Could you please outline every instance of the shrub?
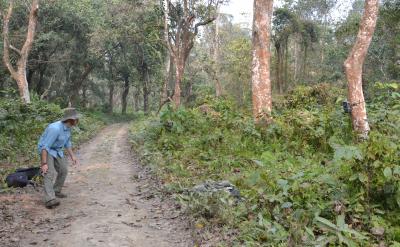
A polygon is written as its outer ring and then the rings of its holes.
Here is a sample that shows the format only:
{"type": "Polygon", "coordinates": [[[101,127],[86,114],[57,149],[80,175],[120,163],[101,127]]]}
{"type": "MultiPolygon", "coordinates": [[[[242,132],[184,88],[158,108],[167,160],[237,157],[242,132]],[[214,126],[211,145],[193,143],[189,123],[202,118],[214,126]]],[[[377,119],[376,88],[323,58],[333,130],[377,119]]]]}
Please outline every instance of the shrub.
{"type": "Polygon", "coordinates": [[[206,98],[191,109],[165,109],[158,119],[153,119],[148,123],[142,123],[142,129],[132,128],[132,137],[146,156],[144,160],[155,165],[159,175],[169,188],[178,193],[208,179],[217,180],[231,180],[240,190],[245,201],[236,205],[226,204],[214,197],[196,198],[185,198],[184,204],[196,221],[207,222],[211,225],[221,222],[239,230],[233,244],[241,246],[286,246],[345,245],[352,246],[377,243],[382,240],[388,243],[398,244],[400,196],[399,129],[398,96],[395,86],[376,91],[368,102],[369,115],[372,128],[368,141],[358,143],[352,131],[349,116],[343,112],[340,102],[344,95],[341,89],[324,84],[311,87],[302,86],[286,96],[273,114],[274,122],[267,127],[260,128],[255,126],[250,115],[240,109],[229,99],[206,98]],[[383,236],[371,234],[373,227],[383,228],[386,232],[383,236]]]}

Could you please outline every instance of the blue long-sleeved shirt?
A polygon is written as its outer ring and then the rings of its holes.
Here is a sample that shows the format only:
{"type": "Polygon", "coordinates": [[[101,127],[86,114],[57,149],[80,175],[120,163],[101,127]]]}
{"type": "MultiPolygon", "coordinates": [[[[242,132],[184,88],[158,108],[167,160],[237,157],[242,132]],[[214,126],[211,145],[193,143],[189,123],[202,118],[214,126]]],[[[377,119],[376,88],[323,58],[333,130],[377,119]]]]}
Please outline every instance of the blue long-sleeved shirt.
{"type": "Polygon", "coordinates": [[[41,137],[38,144],[39,155],[43,149],[46,149],[49,154],[55,158],[64,156],[63,148],[69,148],[72,146],[71,141],[71,129],[64,124],[60,121],[58,121],[48,125],[41,137]]]}

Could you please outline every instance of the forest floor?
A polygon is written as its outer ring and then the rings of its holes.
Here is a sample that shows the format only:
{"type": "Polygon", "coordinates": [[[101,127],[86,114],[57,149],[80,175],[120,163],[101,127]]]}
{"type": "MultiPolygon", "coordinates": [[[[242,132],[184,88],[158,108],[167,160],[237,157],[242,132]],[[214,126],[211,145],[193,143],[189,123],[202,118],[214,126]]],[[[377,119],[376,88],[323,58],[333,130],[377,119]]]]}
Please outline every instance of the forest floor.
{"type": "Polygon", "coordinates": [[[114,124],[103,129],[94,139],[83,145],[76,153],[81,164],[77,167],[70,167],[68,177],[63,192],[69,196],[61,201],[61,205],[54,209],[45,209],[42,197],[42,188],[27,187],[4,194],[0,194],[0,245],[5,247],[18,246],[48,246],[67,247],[114,246],[118,247],[129,246],[151,247],[174,246],[193,246],[190,235],[189,224],[176,204],[169,198],[163,196],[157,183],[147,168],[140,166],[133,156],[128,141],[128,124],[114,124]]]}

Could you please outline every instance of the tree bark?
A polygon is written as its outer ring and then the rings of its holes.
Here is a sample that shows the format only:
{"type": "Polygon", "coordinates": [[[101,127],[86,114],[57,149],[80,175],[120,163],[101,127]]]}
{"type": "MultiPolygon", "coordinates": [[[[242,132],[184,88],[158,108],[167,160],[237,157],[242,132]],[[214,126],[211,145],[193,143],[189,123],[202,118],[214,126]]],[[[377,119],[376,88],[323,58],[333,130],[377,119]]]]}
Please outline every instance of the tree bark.
{"type": "Polygon", "coordinates": [[[379,0],[365,0],[365,8],[356,41],[348,57],[344,63],[344,66],[348,83],[348,99],[351,106],[351,113],[353,129],[365,137],[367,136],[370,129],[367,119],[367,115],[362,86],[362,74],[363,66],[375,29],[378,16],[379,4],[379,0]]]}
{"type": "Polygon", "coordinates": [[[3,55],[3,60],[12,77],[17,83],[19,91],[20,96],[24,103],[30,103],[30,96],[26,72],[27,68],[27,63],[34,39],[38,18],[37,14],[39,7],[39,0],[32,0],[31,9],[29,14],[29,18],[28,29],[25,41],[20,51],[10,44],[9,37],[9,24],[13,11],[14,2],[15,1],[11,0],[8,9],[7,13],[4,18],[3,23],[4,50],[3,55]],[[15,69],[11,63],[9,49],[11,49],[18,53],[19,57],[17,61],[17,69],[15,69]]]}
{"type": "Polygon", "coordinates": [[[222,87],[219,78],[219,44],[220,40],[219,33],[219,17],[220,17],[219,13],[219,9],[217,9],[217,17],[215,23],[215,33],[214,38],[213,57],[213,67],[214,73],[215,89],[216,97],[220,97],[222,94],[222,87]]]}
{"type": "Polygon", "coordinates": [[[284,53],[284,78],[282,88],[283,86],[283,92],[285,92],[287,90],[289,82],[288,69],[289,51],[288,41],[286,41],[284,53]]]}
{"type": "Polygon", "coordinates": [[[302,73],[302,78],[304,82],[307,78],[308,80],[307,72],[307,68],[308,52],[308,47],[309,46],[305,45],[304,50],[303,62],[302,66],[303,64],[302,73]]]}
{"type": "Polygon", "coordinates": [[[270,59],[271,55],[270,50],[271,28],[271,22],[273,11],[273,0],[254,0],[253,34],[253,50],[252,73],[252,90],[253,112],[254,121],[258,123],[267,122],[271,119],[272,105],[271,83],[270,72],[270,59]]]}
{"type": "Polygon", "coordinates": [[[86,108],[88,104],[87,91],[87,85],[84,85],[82,88],[82,99],[81,103],[83,108],[86,108]]]}
{"type": "Polygon", "coordinates": [[[149,72],[146,64],[145,66],[143,66],[143,101],[143,109],[144,113],[146,113],[148,112],[149,90],[148,84],[150,79],[149,78],[149,72]]]}
{"type": "Polygon", "coordinates": [[[109,100],[109,106],[108,113],[113,113],[114,99],[114,91],[115,87],[114,83],[113,68],[113,59],[111,55],[110,54],[110,59],[108,64],[109,68],[109,74],[108,79],[109,79],[108,83],[109,89],[109,97],[108,102],[109,100]]]}
{"type": "Polygon", "coordinates": [[[109,113],[113,113],[114,99],[114,91],[115,87],[113,82],[109,82],[109,107],[108,111],[109,113]]]}
{"type": "Polygon", "coordinates": [[[47,68],[47,66],[40,66],[39,71],[39,77],[36,87],[36,92],[38,95],[42,95],[44,92],[44,78],[45,72],[47,68]]]}
{"type": "Polygon", "coordinates": [[[139,107],[140,101],[140,91],[136,86],[136,89],[134,95],[134,106],[135,112],[138,112],[140,109],[140,105],[139,107]]]}
{"type": "Polygon", "coordinates": [[[174,103],[176,108],[180,106],[181,102],[181,84],[185,67],[185,63],[181,57],[176,57],[175,60],[175,77],[176,75],[175,83],[173,99],[174,103]]]}
{"type": "Polygon", "coordinates": [[[298,39],[298,35],[297,33],[294,41],[294,70],[293,81],[296,82],[297,82],[298,74],[298,62],[299,64],[298,59],[298,43],[299,37],[298,39]]]}
{"type": "Polygon", "coordinates": [[[127,97],[129,93],[130,84],[129,81],[129,75],[125,75],[127,74],[123,75],[124,84],[124,88],[123,90],[121,103],[122,105],[122,109],[121,113],[124,114],[126,114],[127,104],[127,97]]]}
{"type": "MultiPolygon", "coordinates": [[[[171,58],[171,54],[169,54],[169,50],[166,55],[165,68],[165,77],[163,83],[161,95],[160,100],[160,108],[168,99],[168,88],[170,76],[170,74],[172,67],[173,59],[171,58]]],[[[165,42],[169,42],[169,30],[168,26],[169,6],[169,1],[167,0],[168,1],[163,1],[164,13],[164,38],[165,42]]]]}
{"type": "Polygon", "coordinates": [[[165,77],[163,83],[161,95],[160,100],[160,105],[167,101],[168,97],[168,86],[170,78],[170,73],[172,66],[172,60],[169,54],[168,53],[167,58],[165,64],[166,68],[165,69],[165,77]]]}
{"type": "MultiPolygon", "coordinates": [[[[175,16],[177,25],[176,28],[172,28],[172,35],[168,26],[168,19],[169,11],[165,9],[164,14],[165,42],[169,52],[175,63],[175,76],[176,74],[173,100],[176,109],[181,103],[181,84],[185,69],[185,64],[190,52],[193,47],[195,39],[201,26],[208,25],[216,19],[215,17],[210,17],[202,21],[195,23],[196,19],[196,15],[191,12],[194,12],[193,7],[187,0],[183,0],[183,13],[175,16]]],[[[173,5],[170,0],[165,0],[167,4],[165,7],[169,9],[171,7],[177,9],[173,5]]],[[[218,6],[219,1],[208,1],[209,8],[212,5],[218,6]]],[[[176,11],[174,12],[178,13],[180,12],[176,11]]]]}

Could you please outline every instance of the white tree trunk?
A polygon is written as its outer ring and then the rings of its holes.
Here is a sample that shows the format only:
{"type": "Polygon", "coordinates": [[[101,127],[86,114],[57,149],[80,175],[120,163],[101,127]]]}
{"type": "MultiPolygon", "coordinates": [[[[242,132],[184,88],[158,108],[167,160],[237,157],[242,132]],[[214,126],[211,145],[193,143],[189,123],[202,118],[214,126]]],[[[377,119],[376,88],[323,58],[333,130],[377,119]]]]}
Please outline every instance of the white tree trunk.
{"type": "Polygon", "coordinates": [[[348,99],[352,109],[351,113],[352,119],[353,129],[366,137],[370,129],[368,124],[366,107],[364,99],[362,83],[362,74],[363,66],[374,32],[378,16],[379,4],[379,0],[365,0],[365,10],[361,21],[359,30],[356,41],[347,59],[344,64],[348,83],[348,99]]]}
{"type": "Polygon", "coordinates": [[[13,11],[14,2],[15,1],[11,0],[8,8],[7,13],[3,21],[3,37],[4,45],[3,60],[12,77],[17,83],[19,91],[20,96],[24,103],[30,103],[30,97],[27,79],[26,74],[27,65],[29,54],[32,48],[33,43],[38,19],[37,14],[39,7],[39,0],[32,0],[31,9],[29,15],[29,19],[27,35],[24,43],[20,51],[10,44],[9,37],[9,24],[13,11]],[[15,69],[11,63],[9,51],[11,49],[17,53],[18,53],[19,57],[17,61],[17,69],[15,69]]]}

